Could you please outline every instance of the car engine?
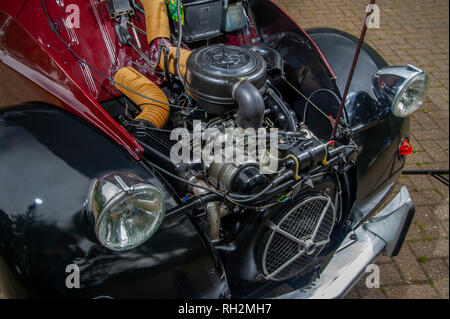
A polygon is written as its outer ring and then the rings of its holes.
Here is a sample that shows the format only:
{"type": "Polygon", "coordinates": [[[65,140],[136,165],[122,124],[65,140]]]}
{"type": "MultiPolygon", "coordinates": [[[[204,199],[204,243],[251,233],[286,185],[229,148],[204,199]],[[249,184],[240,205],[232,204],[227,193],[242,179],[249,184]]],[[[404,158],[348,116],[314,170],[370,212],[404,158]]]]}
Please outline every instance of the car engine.
{"type": "Polygon", "coordinates": [[[207,45],[196,45],[190,50],[159,39],[152,41],[153,49],[149,64],[159,69],[160,85],[130,67],[119,69],[114,78],[117,89],[125,95],[120,102],[126,105],[126,113],[115,117],[137,140],[145,149],[143,162],[151,169],[165,178],[180,197],[180,206],[167,214],[171,216],[188,212],[209,243],[214,246],[229,274],[237,280],[236,285],[281,281],[298,277],[313,270],[325,262],[329,244],[343,218],[343,181],[341,174],[354,166],[358,150],[345,126],[335,121],[324,104],[339,104],[340,100],[334,90],[321,88],[308,92],[309,98],[301,90],[303,77],[311,83],[320,82],[308,65],[294,66],[268,41],[256,45],[236,46],[213,41],[207,45]],[[331,129],[338,124],[336,140],[331,140],[331,129]]]}
{"type": "Polygon", "coordinates": [[[219,44],[195,49],[187,60],[184,84],[187,94],[176,99],[185,99],[192,107],[178,110],[170,116],[169,124],[164,127],[173,129],[169,139],[168,132],[158,131],[153,124],[143,119],[129,124],[129,128],[146,147],[150,158],[156,163],[167,163],[164,169],[191,183],[182,185],[175,179],[174,184],[179,186],[178,193],[185,194],[183,200],[187,205],[198,200],[193,217],[204,231],[210,241],[225,258],[230,271],[240,278],[250,282],[263,280],[282,281],[300,274],[316,265],[321,253],[330,241],[332,231],[341,218],[341,191],[337,174],[351,164],[357,149],[350,145],[337,147],[330,141],[322,141],[303,122],[298,120],[296,113],[287,103],[274,83],[283,71],[283,60],[275,50],[264,47],[245,48],[219,44]],[[201,200],[211,189],[222,195],[212,200],[201,200]],[[251,135],[257,134],[265,138],[253,140],[251,135]],[[175,152],[185,147],[189,152],[175,152]],[[227,155],[228,148],[232,153],[227,155]]]}

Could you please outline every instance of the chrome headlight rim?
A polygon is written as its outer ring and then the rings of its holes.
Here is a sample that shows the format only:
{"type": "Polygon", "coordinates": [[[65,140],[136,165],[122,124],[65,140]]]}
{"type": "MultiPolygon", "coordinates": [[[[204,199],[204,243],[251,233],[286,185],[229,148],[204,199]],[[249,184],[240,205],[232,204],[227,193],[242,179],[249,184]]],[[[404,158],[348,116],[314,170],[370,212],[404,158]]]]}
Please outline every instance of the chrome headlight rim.
{"type": "Polygon", "coordinates": [[[160,227],[165,217],[166,209],[166,203],[164,194],[159,188],[143,179],[143,178],[131,172],[117,171],[104,173],[99,177],[93,179],[89,188],[89,194],[87,202],[87,211],[92,216],[93,228],[96,238],[100,245],[110,250],[118,252],[122,252],[131,250],[143,244],[151,238],[157,231],[160,227]],[[158,206],[155,219],[147,228],[149,231],[145,233],[141,240],[132,245],[125,245],[122,247],[115,245],[111,245],[103,239],[100,233],[100,228],[105,218],[109,216],[114,209],[132,198],[145,194],[151,194],[158,197],[158,206]],[[102,192],[103,188],[97,189],[96,186],[99,183],[108,183],[116,187],[116,193],[111,196],[111,194],[106,195],[106,200],[103,206],[94,204],[97,193],[102,192]],[[140,182],[129,186],[119,182],[119,186],[104,179],[113,175],[115,179],[124,175],[139,179],[140,182]]]}
{"type": "Polygon", "coordinates": [[[139,194],[131,194],[127,191],[122,191],[119,193],[112,199],[107,204],[99,215],[95,223],[95,230],[96,236],[100,244],[105,247],[112,250],[117,251],[127,251],[135,248],[141,245],[151,238],[158,229],[162,222],[165,216],[165,202],[163,197],[161,193],[157,188],[150,184],[139,184],[132,187],[130,191],[138,193],[141,190],[152,188],[155,191],[161,194],[162,202],[162,212],[158,214],[157,218],[150,226],[151,230],[146,234],[145,239],[141,242],[132,246],[128,246],[120,249],[109,246],[103,241],[99,233],[99,229],[104,218],[109,214],[112,209],[121,204],[135,195],[139,194]]]}
{"type": "Polygon", "coordinates": [[[414,106],[408,106],[408,110],[404,113],[398,110],[398,106],[401,100],[401,97],[404,95],[408,88],[410,88],[413,83],[417,81],[421,81],[425,82],[424,94],[426,94],[428,83],[427,85],[428,79],[428,74],[422,70],[415,67],[411,65],[407,65],[407,67],[411,68],[417,71],[417,73],[413,74],[408,78],[405,81],[400,87],[399,90],[394,99],[394,102],[392,106],[392,111],[395,116],[403,118],[407,117],[413,113],[422,106],[424,101],[418,103],[414,106]],[[423,76],[423,80],[419,79],[423,76]]]}
{"type": "Polygon", "coordinates": [[[372,81],[375,94],[379,100],[390,106],[390,109],[393,115],[400,118],[405,118],[407,117],[419,109],[425,101],[428,86],[429,78],[428,74],[424,71],[410,64],[406,64],[406,66],[393,66],[382,68],[374,74],[372,81]],[[422,93],[423,97],[422,101],[418,102],[414,105],[406,106],[406,109],[398,109],[401,99],[408,89],[415,83],[420,81],[424,83],[422,93]],[[397,78],[397,82],[401,82],[396,89],[395,87],[398,83],[390,86],[385,84],[381,78],[390,76],[397,78]]]}

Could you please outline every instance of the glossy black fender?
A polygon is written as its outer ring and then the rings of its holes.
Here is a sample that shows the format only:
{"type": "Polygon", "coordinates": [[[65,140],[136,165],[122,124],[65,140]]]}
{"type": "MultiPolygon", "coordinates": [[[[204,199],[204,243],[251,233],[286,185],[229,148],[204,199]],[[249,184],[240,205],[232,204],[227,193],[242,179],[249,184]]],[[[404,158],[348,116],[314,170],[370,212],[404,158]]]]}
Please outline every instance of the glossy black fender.
{"type": "MultiPolygon", "coordinates": [[[[321,50],[336,76],[336,82],[340,92],[342,94],[344,90],[358,42],[358,38],[343,31],[327,28],[317,28],[307,30],[308,34],[321,50]]],[[[375,95],[372,88],[372,75],[381,68],[388,66],[387,62],[371,47],[366,43],[364,43],[361,50],[355,70],[352,82],[349,90],[349,94],[362,91],[366,92],[375,99],[375,95]]]]}
{"type": "Polygon", "coordinates": [[[100,296],[127,298],[218,298],[227,294],[228,288],[223,269],[214,252],[188,217],[184,215],[170,220],[166,219],[153,237],[142,245],[127,252],[112,252],[98,243],[83,214],[89,184],[93,178],[107,171],[125,170],[139,175],[162,190],[166,197],[168,209],[178,204],[167,185],[132,158],[119,146],[87,123],[60,109],[36,104],[27,104],[4,109],[0,113],[0,178],[2,185],[0,192],[0,253],[14,277],[25,289],[30,297],[75,297],[92,298],[100,296]],[[80,288],[68,289],[65,284],[67,274],[66,267],[70,264],[77,264],[80,270],[80,288]]]}
{"type": "MultiPolygon", "coordinates": [[[[353,221],[358,222],[376,208],[390,191],[400,175],[406,160],[398,155],[398,150],[402,137],[409,137],[409,118],[403,119],[393,116],[390,110],[390,105],[384,105],[377,100],[372,87],[372,77],[379,69],[388,66],[387,62],[368,44],[364,43],[356,67],[348,97],[345,103],[351,127],[356,131],[355,139],[360,147],[360,153],[357,164],[358,180],[358,189],[355,206],[353,208],[353,221]]],[[[318,46],[322,52],[336,75],[336,84],[341,94],[343,93],[356,49],[358,41],[356,37],[345,32],[333,29],[321,28],[308,30],[308,33],[318,46]]]]}

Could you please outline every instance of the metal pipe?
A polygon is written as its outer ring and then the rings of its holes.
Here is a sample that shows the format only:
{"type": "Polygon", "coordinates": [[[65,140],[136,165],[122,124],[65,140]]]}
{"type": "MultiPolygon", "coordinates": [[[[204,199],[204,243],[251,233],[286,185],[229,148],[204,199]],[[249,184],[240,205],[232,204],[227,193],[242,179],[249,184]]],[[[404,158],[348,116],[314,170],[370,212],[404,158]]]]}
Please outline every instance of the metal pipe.
{"type": "Polygon", "coordinates": [[[296,125],[297,121],[297,120],[284,103],[281,98],[278,97],[273,90],[269,88],[267,91],[268,95],[272,98],[279,108],[279,111],[284,115],[286,123],[287,128],[285,128],[289,131],[296,131],[297,129],[296,125]]]}
{"type": "Polygon", "coordinates": [[[257,88],[251,82],[236,78],[232,78],[228,84],[228,90],[238,105],[238,109],[236,119],[236,123],[244,129],[253,128],[256,132],[262,125],[264,115],[265,105],[263,97],[257,88]]]}
{"type": "MultiPolygon", "coordinates": [[[[334,140],[342,113],[347,96],[354,73],[359,56],[361,48],[363,44],[365,36],[367,29],[367,18],[373,13],[373,9],[366,14],[366,18],[364,20],[363,26],[357,47],[354,57],[353,61],[347,81],[338,112],[335,124],[333,128],[331,140],[334,140]]],[[[372,8],[375,3],[375,0],[371,0],[370,4],[372,8]]]]}
{"type": "Polygon", "coordinates": [[[405,170],[401,173],[404,175],[429,175],[445,185],[448,186],[450,185],[449,180],[448,178],[443,177],[443,175],[449,175],[449,170],[405,170]]]}
{"type": "Polygon", "coordinates": [[[402,174],[407,175],[427,175],[436,174],[443,175],[447,175],[449,174],[449,170],[404,170],[402,173],[402,174]]]}
{"type": "Polygon", "coordinates": [[[206,204],[207,203],[216,201],[222,198],[218,195],[211,193],[206,193],[196,197],[191,201],[187,203],[178,206],[171,209],[166,212],[166,218],[170,219],[186,213],[191,210],[206,204]]]}

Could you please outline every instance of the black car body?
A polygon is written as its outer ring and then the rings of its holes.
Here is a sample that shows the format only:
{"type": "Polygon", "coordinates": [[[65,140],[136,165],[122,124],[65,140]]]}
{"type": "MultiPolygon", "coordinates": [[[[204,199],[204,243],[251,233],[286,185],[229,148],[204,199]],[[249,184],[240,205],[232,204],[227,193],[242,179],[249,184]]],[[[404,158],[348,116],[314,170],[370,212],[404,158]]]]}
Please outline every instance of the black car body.
{"type": "Polygon", "coordinates": [[[244,1],[223,1],[183,1],[184,22],[182,34],[169,2],[167,19],[170,36],[145,42],[152,32],[132,34],[145,28],[146,8],[159,1],[123,1],[127,6],[120,8],[94,1],[74,1],[81,13],[81,28],[71,28],[64,24],[66,7],[54,3],[21,1],[0,5],[0,72],[1,76],[0,137],[0,250],[4,270],[0,274],[8,284],[10,297],[149,298],[334,298],[343,297],[378,255],[397,255],[414,213],[414,206],[405,187],[383,210],[374,215],[401,175],[406,160],[399,150],[409,135],[409,118],[394,115],[392,110],[398,96],[389,101],[385,88],[392,91],[423,71],[407,66],[389,73],[384,59],[365,43],[362,48],[341,121],[335,121],[358,40],[347,33],[330,29],[303,30],[270,0],[244,1]],[[251,166],[225,168],[231,172],[225,181],[222,165],[215,184],[211,169],[196,163],[175,164],[170,159],[170,148],[173,144],[165,130],[185,125],[191,131],[191,116],[215,126],[241,117],[242,126],[254,126],[258,94],[262,97],[264,128],[271,123],[294,139],[275,174],[261,175],[251,166]],[[101,243],[98,227],[99,215],[93,214],[93,183],[122,174],[139,178],[141,183],[155,187],[163,197],[165,217],[152,237],[130,249],[111,249],[101,243]],[[164,90],[172,109],[169,121],[163,126],[139,118],[140,106],[123,90],[115,73],[125,66],[133,66],[164,90]],[[180,50],[190,50],[186,64],[171,68],[170,46],[176,48],[178,35],[184,40],[180,50]],[[235,64],[245,69],[253,59],[263,61],[264,73],[257,69],[236,80],[226,71],[235,64]],[[213,52],[216,69],[194,64],[208,50],[213,52]],[[79,287],[67,286],[71,265],[76,265],[80,273],[79,287]],[[146,60],[156,56],[160,59],[159,69],[146,60]],[[334,125],[339,126],[336,140],[329,140],[334,125]],[[307,141],[290,133],[303,131],[308,135],[307,141]],[[325,232],[322,242],[314,239],[318,230],[325,232]],[[290,220],[295,230],[285,230],[285,220],[290,220]],[[386,85],[378,92],[375,88],[378,79],[386,85]],[[203,34],[197,23],[203,19],[206,24],[203,34]],[[280,292],[281,285],[291,289],[280,292]],[[217,23],[216,18],[230,23],[217,23]]]}

